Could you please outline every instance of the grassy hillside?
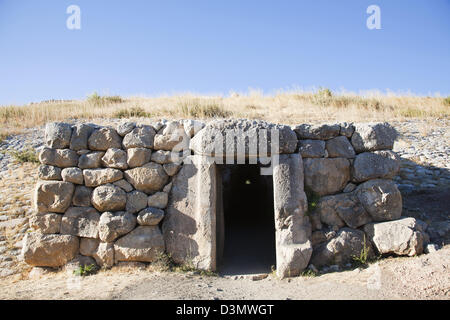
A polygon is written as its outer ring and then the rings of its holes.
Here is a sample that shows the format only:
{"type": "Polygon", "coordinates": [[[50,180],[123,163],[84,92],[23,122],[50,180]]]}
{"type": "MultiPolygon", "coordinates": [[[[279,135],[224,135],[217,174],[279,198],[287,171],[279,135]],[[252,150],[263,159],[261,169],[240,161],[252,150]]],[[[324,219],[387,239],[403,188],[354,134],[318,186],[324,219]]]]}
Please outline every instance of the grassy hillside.
{"type": "Polygon", "coordinates": [[[0,106],[0,140],[8,135],[20,132],[21,129],[41,125],[49,121],[79,119],[144,117],[157,119],[162,118],[170,119],[185,118],[240,118],[261,119],[273,122],[289,124],[298,124],[310,121],[377,121],[400,120],[410,118],[449,118],[450,112],[450,98],[432,97],[406,96],[390,94],[370,93],[366,95],[359,95],[348,93],[336,94],[327,89],[320,89],[314,92],[286,91],[271,95],[265,95],[258,91],[242,94],[232,93],[227,96],[203,96],[191,94],[147,98],[135,97],[123,98],[119,96],[101,96],[94,94],[83,100],[59,101],[48,101],[21,106],[0,106]]]}

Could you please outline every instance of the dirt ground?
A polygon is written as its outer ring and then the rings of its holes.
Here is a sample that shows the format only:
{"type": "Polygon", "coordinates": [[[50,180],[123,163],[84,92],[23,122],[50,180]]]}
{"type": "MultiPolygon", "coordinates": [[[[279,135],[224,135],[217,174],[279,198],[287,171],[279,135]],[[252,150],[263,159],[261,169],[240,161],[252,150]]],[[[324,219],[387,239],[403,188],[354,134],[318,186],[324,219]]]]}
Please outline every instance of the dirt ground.
{"type": "Polygon", "coordinates": [[[264,279],[255,281],[249,276],[205,276],[189,273],[163,272],[153,272],[146,270],[132,270],[115,268],[89,276],[81,277],[62,272],[44,275],[37,279],[23,279],[11,277],[0,281],[0,299],[165,299],[294,299],[428,299],[450,299],[450,246],[446,246],[440,250],[432,253],[410,258],[393,258],[385,259],[371,265],[367,268],[331,273],[315,277],[300,277],[280,280],[271,275],[264,279]]]}

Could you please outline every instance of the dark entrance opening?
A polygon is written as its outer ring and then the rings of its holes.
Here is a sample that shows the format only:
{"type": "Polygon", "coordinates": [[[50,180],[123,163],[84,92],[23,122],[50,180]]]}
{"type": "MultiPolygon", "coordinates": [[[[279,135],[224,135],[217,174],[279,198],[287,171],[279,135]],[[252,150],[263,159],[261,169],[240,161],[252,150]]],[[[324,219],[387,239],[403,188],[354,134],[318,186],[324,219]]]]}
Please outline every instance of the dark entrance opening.
{"type": "Polygon", "coordinates": [[[260,175],[260,165],[219,165],[218,187],[219,199],[219,213],[217,221],[218,229],[218,255],[219,271],[223,274],[245,274],[266,273],[271,271],[271,267],[276,265],[274,211],[273,188],[272,176],[260,175]]]}

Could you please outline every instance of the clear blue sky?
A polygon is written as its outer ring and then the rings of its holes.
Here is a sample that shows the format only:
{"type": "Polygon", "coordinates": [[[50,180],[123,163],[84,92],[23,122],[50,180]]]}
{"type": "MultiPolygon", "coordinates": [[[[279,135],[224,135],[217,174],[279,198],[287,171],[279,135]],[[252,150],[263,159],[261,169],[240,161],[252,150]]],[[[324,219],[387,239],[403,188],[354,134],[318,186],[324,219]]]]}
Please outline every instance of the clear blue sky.
{"type": "Polygon", "coordinates": [[[160,0],[156,1],[132,0],[127,1],[101,0],[0,0],[0,104],[20,104],[54,98],[59,99],[82,98],[96,90],[99,94],[140,95],[151,95],[179,93],[189,91],[200,93],[227,93],[231,90],[246,91],[249,87],[262,89],[266,92],[281,88],[322,86],[337,90],[343,88],[353,91],[374,89],[412,92],[423,95],[439,92],[444,96],[450,95],[450,0],[309,0],[160,0]],[[370,30],[366,27],[367,7],[375,3],[381,7],[381,30],[370,30]],[[81,30],[68,30],[66,9],[71,3],[81,7],[81,30]]]}

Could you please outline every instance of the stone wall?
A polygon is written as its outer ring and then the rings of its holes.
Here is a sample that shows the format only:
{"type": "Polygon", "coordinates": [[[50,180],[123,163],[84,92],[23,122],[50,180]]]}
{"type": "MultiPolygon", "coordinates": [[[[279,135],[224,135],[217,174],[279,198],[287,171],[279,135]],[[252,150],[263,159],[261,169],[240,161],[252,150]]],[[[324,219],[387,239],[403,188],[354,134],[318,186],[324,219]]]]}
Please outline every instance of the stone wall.
{"type": "MultiPolygon", "coordinates": [[[[319,267],[348,264],[366,246],[371,253],[409,255],[420,254],[427,239],[424,223],[410,218],[402,218],[402,201],[400,193],[392,179],[399,171],[398,157],[392,150],[397,131],[387,124],[368,124],[300,125],[293,128],[258,121],[240,120],[216,120],[206,124],[192,120],[158,122],[146,125],[124,122],[115,128],[84,124],[51,123],[46,126],[45,137],[46,146],[40,153],[39,179],[34,194],[35,215],[29,220],[35,232],[27,234],[22,251],[23,259],[30,265],[44,267],[60,267],[75,259],[89,260],[106,268],[123,261],[153,262],[161,252],[168,252],[176,262],[194,261],[199,268],[216,270],[216,242],[215,226],[217,199],[216,190],[215,161],[207,151],[217,138],[217,132],[239,129],[246,134],[275,129],[279,144],[277,153],[270,148],[274,136],[268,137],[267,149],[272,151],[268,158],[272,160],[275,188],[275,223],[277,234],[277,266],[280,276],[295,276],[310,264],[319,267]],[[304,189],[308,198],[309,208],[305,196],[304,189]]],[[[243,150],[247,159],[255,156],[247,145],[243,150]]],[[[233,144],[233,155],[237,152],[233,144]]],[[[226,139],[223,146],[228,147],[226,139]]]]}

